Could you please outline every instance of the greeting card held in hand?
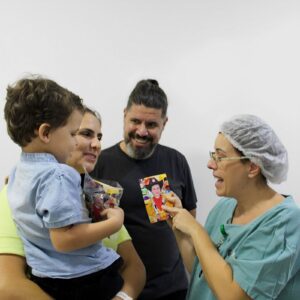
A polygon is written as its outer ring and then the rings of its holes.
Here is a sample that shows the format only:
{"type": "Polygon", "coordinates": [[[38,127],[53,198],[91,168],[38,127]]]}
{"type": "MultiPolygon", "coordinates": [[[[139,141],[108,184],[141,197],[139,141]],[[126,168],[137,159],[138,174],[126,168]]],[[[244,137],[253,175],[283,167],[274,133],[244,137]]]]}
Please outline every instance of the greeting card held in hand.
{"type": "Polygon", "coordinates": [[[163,174],[155,175],[143,178],[139,180],[139,182],[143,197],[145,206],[146,208],[147,214],[151,223],[155,223],[159,221],[163,221],[169,219],[169,213],[168,213],[162,209],[162,205],[174,206],[172,205],[174,204],[166,200],[166,195],[171,192],[167,176],[164,172],[163,174]]]}
{"type": "Polygon", "coordinates": [[[104,218],[100,215],[102,211],[107,208],[112,208],[116,206],[119,206],[119,202],[123,193],[123,189],[118,182],[112,181],[107,181],[103,182],[103,179],[101,182],[94,179],[87,173],[85,173],[83,191],[85,195],[86,205],[88,209],[93,222],[101,221],[104,218]]]}

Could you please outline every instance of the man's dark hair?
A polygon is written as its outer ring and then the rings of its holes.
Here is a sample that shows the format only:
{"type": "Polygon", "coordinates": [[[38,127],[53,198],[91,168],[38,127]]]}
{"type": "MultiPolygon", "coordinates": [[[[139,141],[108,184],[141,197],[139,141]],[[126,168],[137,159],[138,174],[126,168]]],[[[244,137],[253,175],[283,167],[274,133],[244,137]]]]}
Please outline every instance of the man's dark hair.
{"type": "Polygon", "coordinates": [[[6,103],[4,109],[4,114],[7,125],[7,130],[9,135],[13,141],[22,147],[26,146],[36,135],[35,130],[38,129],[41,124],[46,123],[50,124],[50,129],[55,129],[65,125],[72,112],[76,109],[83,112],[83,106],[81,98],[51,80],[43,78],[39,76],[28,78],[24,78],[18,81],[13,85],[7,87],[6,103]]]}
{"type": "Polygon", "coordinates": [[[133,90],[130,95],[128,100],[126,109],[128,110],[134,104],[139,105],[143,105],[147,107],[154,108],[162,110],[162,117],[165,117],[167,113],[168,102],[167,97],[165,93],[159,86],[158,82],[153,79],[148,79],[146,80],[142,80],[138,82],[133,90]]]}

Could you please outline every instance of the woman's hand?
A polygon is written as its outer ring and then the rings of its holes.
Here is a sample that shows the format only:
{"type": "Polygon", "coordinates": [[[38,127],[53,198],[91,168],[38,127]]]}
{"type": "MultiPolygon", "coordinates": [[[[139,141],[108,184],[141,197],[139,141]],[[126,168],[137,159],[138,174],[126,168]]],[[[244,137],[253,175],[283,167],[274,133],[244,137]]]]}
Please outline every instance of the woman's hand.
{"type": "Polygon", "coordinates": [[[172,191],[172,192],[163,195],[166,201],[166,205],[169,206],[171,206],[167,203],[172,204],[170,205],[178,208],[183,208],[182,203],[179,197],[172,191]]]}
{"type": "Polygon", "coordinates": [[[172,228],[180,231],[185,234],[189,236],[191,236],[193,230],[199,226],[200,225],[192,215],[186,209],[175,207],[170,207],[165,205],[164,204],[163,209],[170,214],[172,221],[172,228]]]}
{"type": "MultiPolygon", "coordinates": [[[[165,205],[162,205],[162,207],[166,212],[168,211],[163,208],[166,207],[173,207],[182,208],[182,204],[180,199],[173,191],[169,192],[171,193],[163,194],[164,200],[165,205]]],[[[167,221],[168,225],[172,228],[173,227],[172,222],[172,217],[173,217],[170,213],[170,218],[167,219],[167,221]]]]}

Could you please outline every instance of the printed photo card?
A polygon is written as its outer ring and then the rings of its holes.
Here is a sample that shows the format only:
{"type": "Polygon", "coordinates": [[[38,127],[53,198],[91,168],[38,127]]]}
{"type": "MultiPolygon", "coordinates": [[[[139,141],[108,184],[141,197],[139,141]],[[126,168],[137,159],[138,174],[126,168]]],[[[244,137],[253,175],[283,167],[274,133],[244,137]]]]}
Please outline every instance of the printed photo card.
{"type": "Polygon", "coordinates": [[[166,173],[160,174],[151,176],[140,179],[139,182],[144,201],[145,206],[149,219],[151,223],[155,223],[159,221],[163,221],[169,219],[169,213],[168,213],[162,209],[162,205],[173,206],[173,203],[167,201],[165,196],[171,192],[166,173]]]}

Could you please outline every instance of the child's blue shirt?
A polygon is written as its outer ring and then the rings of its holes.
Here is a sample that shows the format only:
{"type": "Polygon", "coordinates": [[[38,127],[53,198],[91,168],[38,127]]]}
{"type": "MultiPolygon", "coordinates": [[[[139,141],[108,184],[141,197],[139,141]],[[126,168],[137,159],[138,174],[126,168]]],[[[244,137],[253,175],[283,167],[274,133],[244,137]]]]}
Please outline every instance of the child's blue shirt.
{"type": "Polygon", "coordinates": [[[16,224],[24,245],[27,263],[32,269],[32,273],[37,276],[42,277],[62,278],[66,279],[78,277],[93,273],[105,268],[112,264],[119,256],[116,252],[103,246],[101,242],[92,245],[85,248],[65,253],[59,252],[55,250],[50,240],[49,231],[50,228],[59,228],[74,224],[85,223],[91,223],[82,194],[80,174],[74,169],[64,164],[60,164],[53,155],[45,153],[26,153],[22,152],[20,160],[10,175],[8,187],[8,198],[16,224]]]}

